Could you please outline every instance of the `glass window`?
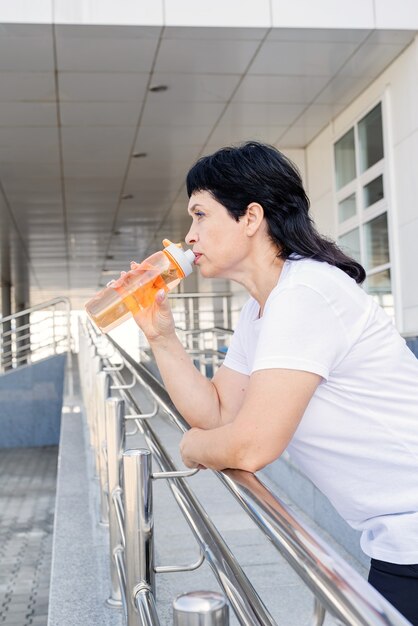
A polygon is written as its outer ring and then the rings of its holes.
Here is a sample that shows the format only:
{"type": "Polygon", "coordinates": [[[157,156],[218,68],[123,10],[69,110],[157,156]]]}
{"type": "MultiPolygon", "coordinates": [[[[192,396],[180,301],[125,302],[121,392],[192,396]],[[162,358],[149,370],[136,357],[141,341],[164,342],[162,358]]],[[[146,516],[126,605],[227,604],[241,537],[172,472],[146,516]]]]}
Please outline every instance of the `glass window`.
{"type": "Polygon", "coordinates": [[[356,194],[354,193],[349,196],[340,202],[338,204],[338,217],[339,223],[341,223],[352,217],[356,214],[356,194]]]}
{"type": "Polygon", "coordinates": [[[388,237],[387,214],[385,213],[366,223],[364,227],[365,241],[365,249],[366,269],[370,269],[384,264],[389,263],[389,250],[388,237]]]}
{"type": "Polygon", "coordinates": [[[360,248],[360,235],[359,228],[356,228],[343,235],[339,237],[339,244],[342,249],[350,256],[356,260],[360,262],[361,257],[360,248]]]}
{"type": "Polygon", "coordinates": [[[372,205],[380,200],[384,198],[383,179],[383,175],[380,175],[369,183],[363,187],[363,193],[364,209],[372,205]]]}
{"type": "Polygon", "coordinates": [[[364,284],[366,291],[375,298],[380,305],[384,308],[388,315],[394,318],[394,304],[391,283],[391,276],[390,269],[385,270],[368,276],[364,284]]]}
{"type": "Polygon", "coordinates": [[[385,160],[383,140],[383,104],[379,103],[350,128],[334,145],[335,178],[338,243],[347,254],[362,264],[367,274],[366,289],[385,309],[389,315],[394,316],[393,298],[391,288],[390,260],[388,234],[388,199],[385,194],[388,181],[385,160]],[[370,218],[371,213],[376,217],[370,218]]]}
{"type": "Polygon", "coordinates": [[[381,105],[380,103],[373,109],[359,122],[358,127],[360,150],[360,171],[363,172],[382,159],[384,155],[383,146],[382,115],[381,105]]]}
{"type": "Polygon", "coordinates": [[[334,146],[335,156],[336,180],[338,190],[354,179],[356,175],[355,158],[354,129],[350,129],[334,146]]]}

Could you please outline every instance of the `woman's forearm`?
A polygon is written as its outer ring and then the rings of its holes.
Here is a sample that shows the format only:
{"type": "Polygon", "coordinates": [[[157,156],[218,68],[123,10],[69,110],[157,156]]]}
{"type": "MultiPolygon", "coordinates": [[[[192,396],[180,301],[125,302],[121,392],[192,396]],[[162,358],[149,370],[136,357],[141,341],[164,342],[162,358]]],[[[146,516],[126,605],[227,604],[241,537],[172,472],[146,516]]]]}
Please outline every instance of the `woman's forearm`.
{"type": "Polygon", "coordinates": [[[261,465],[254,458],[254,453],[252,449],[252,440],[239,430],[234,423],[229,423],[210,430],[203,430],[195,427],[185,433],[180,444],[180,449],[184,463],[188,467],[201,467],[219,470],[228,468],[233,469],[240,469],[254,473],[261,465]]]}
{"type": "Polygon", "coordinates": [[[177,336],[173,334],[167,337],[161,337],[149,342],[166,389],[177,409],[191,426],[207,429],[219,426],[221,422],[220,403],[215,386],[197,370],[177,336]]]}

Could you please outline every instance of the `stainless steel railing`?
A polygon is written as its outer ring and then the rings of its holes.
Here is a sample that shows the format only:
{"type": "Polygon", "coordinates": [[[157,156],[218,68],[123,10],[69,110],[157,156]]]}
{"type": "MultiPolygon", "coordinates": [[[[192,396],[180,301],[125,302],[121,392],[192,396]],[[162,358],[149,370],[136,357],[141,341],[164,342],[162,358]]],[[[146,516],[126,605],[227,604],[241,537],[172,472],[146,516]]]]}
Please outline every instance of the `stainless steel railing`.
{"type": "Polygon", "coordinates": [[[188,292],[182,293],[174,292],[169,294],[170,303],[172,308],[174,318],[177,326],[184,329],[199,329],[208,328],[216,326],[231,328],[232,324],[232,315],[231,304],[233,295],[232,292],[226,291],[224,292],[188,292]]]}
{"type": "Polygon", "coordinates": [[[0,318],[0,373],[53,355],[71,351],[71,333],[70,320],[71,310],[70,301],[64,297],[58,297],[9,316],[0,318]]]}
{"type": "MultiPolygon", "coordinates": [[[[143,624],[158,624],[154,598],[154,582],[156,574],[170,571],[168,567],[154,565],[152,522],[152,481],[167,478],[173,495],[190,526],[200,548],[241,624],[248,626],[274,624],[273,619],[227,546],[193,494],[185,478],[197,470],[177,471],[148,420],[160,408],[184,432],[188,427],[172,403],[165,389],[143,366],[137,363],[111,339],[100,335],[88,324],[80,335],[80,360],[85,398],[88,408],[90,430],[103,497],[101,509],[102,521],[109,521],[111,552],[113,556],[111,602],[125,606],[128,626],[143,624]],[[143,450],[123,451],[123,429],[128,420],[133,421],[144,436],[150,452],[143,450]],[[148,414],[141,413],[131,391],[137,383],[154,399],[155,409],[148,414]],[[148,464],[151,452],[162,471],[152,474],[148,464]],[[103,398],[94,400],[93,388],[103,398]],[[104,405],[106,420],[103,427],[104,405]]],[[[314,595],[315,603],[310,625],[322,625],[326,611],[346,626],[405,626],[409,623],[395,609],[337,554],[310,530],[254,475],[236,470],[215,473],[274,546],[290,564],[314,595]]],[[[199,567],[200,561],[188,566],[171,567],[172,572],[199,567]]]]}

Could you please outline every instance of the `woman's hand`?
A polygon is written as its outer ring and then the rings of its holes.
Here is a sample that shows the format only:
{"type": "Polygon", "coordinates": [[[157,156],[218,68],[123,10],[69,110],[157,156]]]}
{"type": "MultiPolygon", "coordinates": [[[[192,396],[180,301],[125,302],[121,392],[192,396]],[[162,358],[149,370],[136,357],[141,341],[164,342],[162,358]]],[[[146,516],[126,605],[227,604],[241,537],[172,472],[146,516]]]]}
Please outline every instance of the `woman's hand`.
{"type": "Polygon", "coordinates": [[[162,338],[166,338],[175,335],[175,328],[174,321],[171,309],[168,303],[168,299],[163,289],[157,292],[154,303],[145,309],[139,311],[134,317],[135,321],[144,333],[150,344],[162,338]]]}
{"type": "Polygon", "coordinates": [[[195,450],[194,440],[196,435],[200,429],[192,428],[184,434],[180,443],[180,451],[182,458],[183,462],[188,468],[195,469],[206,469],[206,467],[198,462],[193,458],[193,453],[195,450]]]}

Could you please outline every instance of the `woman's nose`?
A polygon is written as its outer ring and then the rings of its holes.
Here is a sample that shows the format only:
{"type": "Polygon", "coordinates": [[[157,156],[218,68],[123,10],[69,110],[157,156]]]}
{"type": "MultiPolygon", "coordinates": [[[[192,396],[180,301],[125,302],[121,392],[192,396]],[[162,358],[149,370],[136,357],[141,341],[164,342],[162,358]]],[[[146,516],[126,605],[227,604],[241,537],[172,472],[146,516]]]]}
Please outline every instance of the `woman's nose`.
{"type": "Polygon", "coordinates": [[[187,245],[191,245],[195,243],[197,239],[195,233],[193,233],[193,223],[185,237],[185,241],[187,245]]]}

